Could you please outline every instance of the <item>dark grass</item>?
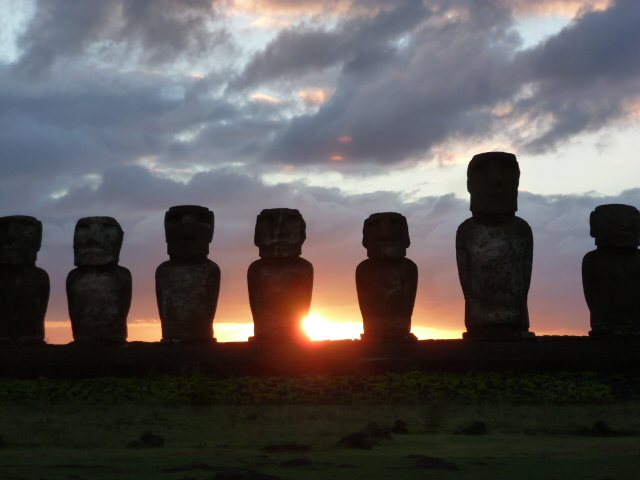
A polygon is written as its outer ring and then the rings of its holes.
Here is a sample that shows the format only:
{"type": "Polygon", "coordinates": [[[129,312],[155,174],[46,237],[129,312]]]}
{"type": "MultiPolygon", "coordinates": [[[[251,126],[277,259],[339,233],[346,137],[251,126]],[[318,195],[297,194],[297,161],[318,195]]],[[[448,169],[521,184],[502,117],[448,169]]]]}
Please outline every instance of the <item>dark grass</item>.
{"type": "Polygon", "coordinates": [[[415,374],[368,377],[247,378],[219,380],[204,377],[78,380],[1,380],[0,385],[0,434],[9,446],[0,449],[0,479],[111,479],[210,480],[225,467],[248,468],[290,479],[432,479],[617,480],[640,479],[640,409],[634,376],[607,376],[590,373],[546,375],[506,374],[415,374]],[[396,418],[407,422],[411,435],[396,435],[366,451],[336,447],[341,437],[364,427],[371,421],[390,426],[396,418]],[[125,446],[149,429],[166,440],[163,448],[131,449],[125,446]],[[433,457],[455,464],[457,471],[421,468],[418,455],[433,457]],[[455,435],[454,431],[475,421],[486,421],[488,433],[482,436],[455,435]],[[304,444],[311,448],[305,452],[264,452],[265,445],[304,444]],[[616,436],[591,436],[582,434],[600,420],[606,422],[616,436]]]}
{"type": "Polygon", "coordinates": [[[392,374],[371,376],[244,377],[219,379],[203,376],[177,377],[115,378],[111,377],[75,380],[66,380],[43,378],[32,380],[0,379],[0,403],[55,403],[76,401],[91,404],[120,404],[125,403],[179,405],[333,405],[420,404],[440,399],[477,403],[496,401],[531,404],[574,404],[640,400],[640,379],[633,375],[607,375],[590,372],[545,374],[509,373],[479,373],[465,374],[412,372],[407,374],[392,374]]]}

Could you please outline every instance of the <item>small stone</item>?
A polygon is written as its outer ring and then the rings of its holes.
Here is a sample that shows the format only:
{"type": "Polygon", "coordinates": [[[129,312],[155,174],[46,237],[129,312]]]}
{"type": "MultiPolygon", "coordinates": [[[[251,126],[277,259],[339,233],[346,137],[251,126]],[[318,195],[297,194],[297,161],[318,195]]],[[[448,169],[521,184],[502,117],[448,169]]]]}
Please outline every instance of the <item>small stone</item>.
{"type": "Polygon", "coordinates": [[[451,471],[456,471],[460,469],[453,463],[439,458],[422,455],[410,455],[405,458],[413,458],[417,459],[417,463],[416,467],[423,469],[429,469],[451,471]]]}
{"type": "Polygon", "coordinates": [[[391,433],[398,434],[409,434],[408,426],[406,422],[402,420],[398,419],[394,421],[394,425],[391,430],[391,433]]]}
{"type": "Polygon", "coordinates": [[[338,445],[338,446],[350,448],[354,448],[363,449],[369,450],[373,448],[373,440],[370,432],[363,431],[359,431],[343,436],[338,445]]]}
{"type": "Polygon", "coordinates": [[[487,427],[485,422],[479,421],[474,421],[471,425],[457,429],[454,433],[456,434],[473,435],[483,435],[487,433],[487,427]]]}
{"type": "Polygon", "coordinates": [[[312,465],[314,463],[307,457],[303,456],[299,456],[288,460],[286,460],[280,463],[280,466],[285,467],[299,467],[312,465]]]}

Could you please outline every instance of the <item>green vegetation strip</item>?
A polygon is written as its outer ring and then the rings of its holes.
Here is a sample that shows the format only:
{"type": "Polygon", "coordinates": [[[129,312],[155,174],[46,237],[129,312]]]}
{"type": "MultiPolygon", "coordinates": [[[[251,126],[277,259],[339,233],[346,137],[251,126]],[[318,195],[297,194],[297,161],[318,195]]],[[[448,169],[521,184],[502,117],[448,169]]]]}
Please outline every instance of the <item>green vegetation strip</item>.
{"type": "Polygon", "coordinates": [[[498,401],[528,404],[566,404],[607,403],[616,401],[640,399],[640,385],[637,377],[621,375],[602,375],[590,372],[545,374],[497,373],[480,373],[460,375],[448,373],[428,373],[415,372],[406,374],[391,374],[375,376],[322,376],[213,378],[204,376],[172,377],[69,379],[38,378],[34,380],[0,379],[0,403],[39,403],[52,404],[75,401],[91,404],[117,404],[121,403],[183,405],[369,405],[398,404],[417,405],[436,400],[453,400],[473,403],[498,401]]]}

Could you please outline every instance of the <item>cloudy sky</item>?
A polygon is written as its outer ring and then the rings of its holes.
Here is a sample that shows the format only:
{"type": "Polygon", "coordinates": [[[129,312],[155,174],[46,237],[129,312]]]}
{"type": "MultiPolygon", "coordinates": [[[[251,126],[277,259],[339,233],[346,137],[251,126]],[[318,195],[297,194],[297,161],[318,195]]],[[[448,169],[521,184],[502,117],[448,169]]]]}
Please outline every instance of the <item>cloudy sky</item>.
{"type": "Polygon", "coordinates": [[[126,231],[120,264],[133,271],[134,297],[129,319],[130,339],[158,340],[160,335],[154,289],[154,269],[167,258],[163,227],[164,212],[172,205],[199,204],[215,211],[216,231],[209,255],[222,269],[221,295],[214,327],[219,340],[243,339],[252,332],[245,270],[259,255],[252,241],[255,218],[262,208],[286,207],[299,209],[308,223],[303,256],[315,265],[315,283],[311,313],[318,318],[343,324],[345,335],[357,335],[360,319],[354,280],[355,266],[367,256],[361,242],[362,223],[371,213],[394,210],[407,216],[412,243],[407,255],[419,266],[419,285],[413,324],[419,338],[458,338],[464,329],[463,300],[457,277],[454,242],[457,225],[470,216],[465,167],[474,153],[496,150],[516,153],[522,170],[518,214],[532,225],[535,243],[533,277],[529,300],[531,330],[539,334],[586,334],[590,326],[580,280],[581,257],[594,248],[588,225],[589,212],[602,203],[623,203],[640,207],[640,134],[640,2],[633,0],[603,1],[545,0],[303,0],[1,0],[0,5],[0,215],[33,215],[44,222],[44,239],[37,264],[51,275],[52,294],[47,315],[47,337],[52,343],[71,340],[64,284],[73,265],[72,238],[76,221],[83,216],[113,215],[126,231]]]}

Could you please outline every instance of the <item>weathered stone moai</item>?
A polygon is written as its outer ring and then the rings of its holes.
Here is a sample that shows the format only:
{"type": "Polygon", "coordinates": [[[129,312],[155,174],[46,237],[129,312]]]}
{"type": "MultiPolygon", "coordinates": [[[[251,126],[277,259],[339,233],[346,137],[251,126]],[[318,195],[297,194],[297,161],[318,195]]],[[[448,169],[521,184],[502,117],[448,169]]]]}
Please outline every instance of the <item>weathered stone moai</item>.
{"type": "Polygon", "coordinates": [[[582,267],[582,276],[585,298],[590,310],[591,326],[590,336],[599,337],[640,337],[640,249],[640,212],[634,206],[620,204],[599,205],[590,215],[590,235],[594,237],[597,248],[584,256],[582,267]]]}
{"type": "Polygon", "coordinates": [[[0,340],[33,343],[44,343],[44,319],[49,301],[50,286],[48,274],[42,269],[35,266],[37,254],[40,249],[42,237],[42,223],[32,216],[7,216],[0,218],[0,340]]]}
{"type": "Polygon", "coordinates": [[[126,343],[127,333],[127,316],[130,308],[132,296],[132,280],[130,271],[126,268],[118,265],[124,234],[118,222],[113,217],[87,217],[79,220],[76,225],[74,237],[74,263],[77,267],[68,274],[66,284],[69,312],[74,340],[78,343],[92,342],[111,343],[126,343]]]}
{"type": "Polygon", "coordinates": [[[249,267],[247,275],[250,305],[254,321],[254,336],[251,341],[280,342],[299,342],[308,341],[308,337],[303,330],[303,321],[307,317],[311,303],[313,284],[313,267],[310,262],[300,257],[302,245],[306,238],[306,223],[297,209],[275,208],[262,210],[256,221],[254,243],[259,249],[260,260],[254,261],[249,267]]]}
{"type": "Polygon", "coordinates": [[[162,326],[163,342],[188,343],[212,343],[216,341],[213,331],[213,324],[218,302],[221,277],[220,267],[208,258],[209,248],[214,232],[214,213],[203,206],[185,205],[172,207],[166,212],[164,221],[167,250],[170,260],[163,263],[156,269],[156,291],[158,307],[162,326]]]}
{"type": "Polygon", "coordinates": [[[363,318],[364,328],[363,341],[380,342],[398,342],[417,341],[416,337],[411,332],[411,321],[416,295],[418,279],[418,268],[414,262],[406,258],[406,250],[410,244],[407,220],[402,214],[391,212],[372,214],[364,223],[362,244],[367,250],[368,259],[360,263],[356,270],[356,283],[359,305],[363,318]]]}
{"type": "Polygon", "coordinates": [[[527,222],[516,216],[520,171],[515,155],[502,152],[489,152],[475,155],[469,164],[467,174],[467,188],[471,196],[470,209],[473,215],[459,226],[456,237],[456,254],[459,277],[465,300],[465,322],[467,331],[462,338],[471,339],[502,340],[531,338],[536,335],[529,331],[529,319],[527,301],[532,269],[533,245],[532,231],[527,222]]]}

